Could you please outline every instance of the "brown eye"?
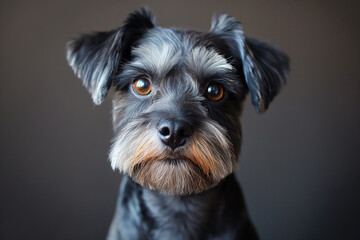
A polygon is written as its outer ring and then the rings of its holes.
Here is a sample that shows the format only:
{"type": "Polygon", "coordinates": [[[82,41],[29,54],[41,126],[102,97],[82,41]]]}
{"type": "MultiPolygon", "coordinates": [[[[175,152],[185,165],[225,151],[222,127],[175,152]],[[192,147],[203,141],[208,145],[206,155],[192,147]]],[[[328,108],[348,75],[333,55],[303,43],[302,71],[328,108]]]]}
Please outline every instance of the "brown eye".
{"type": "Polygon", "coordinates": [[[148,95],[151,91],[151,83],[148,79],[144,78],[139,78],[135,81],[134,81],[132,86],[134,91],[138,94],[141,95],[148,95]]]}
{"type": "Polygon", "coordinates": [[[206,91],[206,95],[209,100],[214,101],[218,101],[223,98],[224,91],[223,87],[219,84],[215,83],[211,83],[207,88],[206,91]]]}

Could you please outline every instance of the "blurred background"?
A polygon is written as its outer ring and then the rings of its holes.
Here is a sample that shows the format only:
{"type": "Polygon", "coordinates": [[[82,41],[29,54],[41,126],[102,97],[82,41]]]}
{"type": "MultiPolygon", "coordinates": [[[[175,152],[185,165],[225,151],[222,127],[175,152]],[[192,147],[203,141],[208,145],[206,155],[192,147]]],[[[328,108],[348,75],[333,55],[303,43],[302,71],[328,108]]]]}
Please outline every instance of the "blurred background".
{"type": "Polygon", "coordinates": [[[121,175],[111,169],[107,156],[112,136],[111,115],[111,93],[101,106],[94,106],[87,91],[73,73],[65,60],[65,45],[67,41],[81,33],[99,30],[108,30],[118,27],[130,12],[146,4],[154,12],[160,25],[196,29],[205,31],[209,29],[213,12],[228,13],[242,22],[246,35],[279,46],[291,57],[291,73],[288,82],[265,114],[257,114],[247,99],[242,119],[244,139],[238,175],[244,192],[250,215],[262,239],[360,239],[360,97],[359,93],[360,87],[360,14],[358,1],[287,1],[270,0],[214,1],[119,1],[36,1],[29,1],[0,1],[0,233],[0,239],[104,239],[114,211],[121,175]]]}

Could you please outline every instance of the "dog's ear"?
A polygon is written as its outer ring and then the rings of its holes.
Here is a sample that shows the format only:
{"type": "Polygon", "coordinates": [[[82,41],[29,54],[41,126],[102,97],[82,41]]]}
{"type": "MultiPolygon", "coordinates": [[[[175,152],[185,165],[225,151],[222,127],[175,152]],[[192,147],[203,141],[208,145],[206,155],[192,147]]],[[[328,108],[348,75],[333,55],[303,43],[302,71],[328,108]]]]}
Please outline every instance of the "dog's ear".
{"type": "Polygon", "coordinates": [[[67,45],[67,59],[69,64],[80,79],[82,79],[84,85],[90,93],[95,104],[99,105],[105,98],[112,83],[112,79],[117,72],[121,63],[126,62],[130,56],[131,46],[149,29],[155,27],[155,19],[152,13],[147,9],[144,8],[140,11],[136,11],[130,14],[126,20],[123,26],[117,29],[106,32],[98,32],[90,34],[85,34],[74,40],[70,41],[67,45]]]}
{"type": "Polygon", "coordinates": [[[234,57],[235,62],[238,64],[237,69],[243,72],[247,86],[248,86],[251,95],[252,103],[258,112],[263,112],[268,108],[269,104],[278,93],[282,85],[286,82],[286,78],[289,70],[289,60],[287,56],[278,49],[267,44],[253,39],[246,38],[243,33],[242,25],[233,18],[226,15],[220,15],[218,16],[214,16],[210,31],[221,37],[228,45],[234,57]]]}

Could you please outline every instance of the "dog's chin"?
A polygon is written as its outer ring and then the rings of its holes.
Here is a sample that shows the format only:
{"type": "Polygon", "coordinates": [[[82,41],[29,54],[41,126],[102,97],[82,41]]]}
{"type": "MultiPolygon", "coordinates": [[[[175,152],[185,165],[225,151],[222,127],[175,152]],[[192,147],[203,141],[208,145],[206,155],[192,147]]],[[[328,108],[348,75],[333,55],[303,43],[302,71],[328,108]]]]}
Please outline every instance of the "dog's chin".
{"type": "Polygon", "coordinates": [[[167,159],[147,161],[142,162],[136,165],[129,174],[132,179],[140,185],[164,194],[177,195],[189,195],[202,192],[218,184],[220,180],[215,181],[211,174],[207,174],[197,165],[188,159],[178,158],[167,158],[167,159]]]}

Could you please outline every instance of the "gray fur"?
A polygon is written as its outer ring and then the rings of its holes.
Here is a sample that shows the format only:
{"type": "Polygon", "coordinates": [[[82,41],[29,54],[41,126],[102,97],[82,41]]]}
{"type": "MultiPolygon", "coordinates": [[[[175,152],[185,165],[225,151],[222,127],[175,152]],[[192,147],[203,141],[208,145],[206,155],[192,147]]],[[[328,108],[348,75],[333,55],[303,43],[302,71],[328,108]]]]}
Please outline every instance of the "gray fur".
{"type": "Polygon", "coordinates": [[[245,38],[241,24],[233,18],[226,15],[214,16],[209,33],[164,28],[156,26],[154,17],[149,10],[143,9],[129,15],[123,27],[110,31],[81,36],[67,45],[67,57],[69,64],[88,89],[95,103],[100,105],[111,86],[115,88],[113,103],[113,127],[115,133],[109,155],[110,162],[113,169],[124,173],[117,207],[107,240],[124,239],[182,239],[186,240],[217,239],[258,239],[247,213],[241,191],[233,173],[236,169],[242,140],[240,118],[244,98],[249,90],[252,102],[258,111],[264,112],[285,81],[288,68],[288,58],[277,49],[256,40],[245,38]],[[152,90],[145,95],[134,91],[134,83],[139,79],[147,81],[152,90]],[[224,94],[217,100],[207,94],[215,86],[222,88],[224,94]]]}

